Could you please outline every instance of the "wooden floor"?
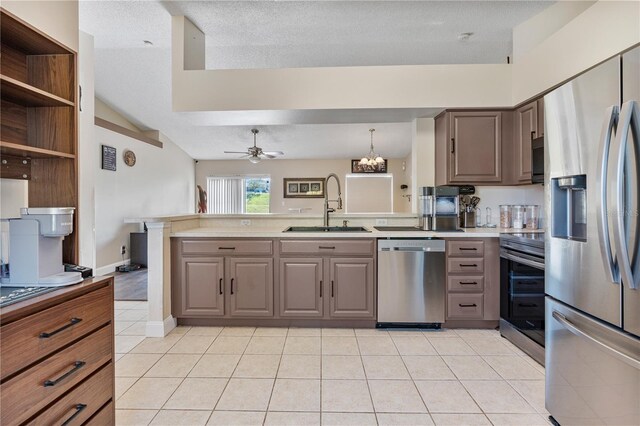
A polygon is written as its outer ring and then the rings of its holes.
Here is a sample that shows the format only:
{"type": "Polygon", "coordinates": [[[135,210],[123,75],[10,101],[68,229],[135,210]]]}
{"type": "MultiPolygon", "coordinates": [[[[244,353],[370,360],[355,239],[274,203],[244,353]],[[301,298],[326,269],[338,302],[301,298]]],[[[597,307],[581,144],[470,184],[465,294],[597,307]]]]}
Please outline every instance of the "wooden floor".
{"type": "Polygon", "coordinates": [[[130,301],[147,301],[147,278],[148,270],[145,268],[136,271],[123,273],[119,272],[114,272],[115,282],[114,292],[115,294],[115,300],[130,301]]]}

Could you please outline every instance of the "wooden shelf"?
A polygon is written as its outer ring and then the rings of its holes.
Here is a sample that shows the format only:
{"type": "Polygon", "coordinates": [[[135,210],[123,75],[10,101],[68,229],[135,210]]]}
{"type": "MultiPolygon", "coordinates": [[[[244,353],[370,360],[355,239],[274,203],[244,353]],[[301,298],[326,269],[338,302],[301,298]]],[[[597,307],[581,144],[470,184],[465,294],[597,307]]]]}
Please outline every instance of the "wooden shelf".
{"type": "Polygon", "coordinates": [[[0,141],[0,152],[4,155],[8,155],[21,157],[38,158],[60,158],[73,159],[77,157],[73,154],[67,153],[40,148],[3,141],[0,141]]]}
{"type": "Polygon", "coordinates": [[[0,92],[4,100],[28,107],[58,107],[65,106],[72,107],[76,105],[72,102],[62,98],[7,76],[0,74],[0,92]]]}
{"type": "Polygon", "coordinates": [[[0,36],[3,44],[11,46],[31,55],[73,54],[73,51],[17,17],[0,7],[0,36]]]}

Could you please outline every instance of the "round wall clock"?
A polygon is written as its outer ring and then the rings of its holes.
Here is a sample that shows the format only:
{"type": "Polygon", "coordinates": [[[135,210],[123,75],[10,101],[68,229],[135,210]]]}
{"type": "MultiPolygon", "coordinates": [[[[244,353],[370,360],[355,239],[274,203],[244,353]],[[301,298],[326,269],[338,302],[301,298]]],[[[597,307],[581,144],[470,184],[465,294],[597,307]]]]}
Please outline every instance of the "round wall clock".
{"type": "Polygon", "coordinates": [[[130,150],[125,150],[123,154],[123,158],[126,165],[131,167],[135,165],[136,161],[136,157],[134,152],[130,150]]]}

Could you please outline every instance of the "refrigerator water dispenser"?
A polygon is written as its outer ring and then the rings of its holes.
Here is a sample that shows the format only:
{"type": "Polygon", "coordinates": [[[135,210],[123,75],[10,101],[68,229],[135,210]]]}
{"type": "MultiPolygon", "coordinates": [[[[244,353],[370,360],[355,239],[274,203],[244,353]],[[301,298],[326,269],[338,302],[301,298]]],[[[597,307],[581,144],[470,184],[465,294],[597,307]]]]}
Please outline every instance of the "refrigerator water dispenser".
{"type": "Polygon", "coordinates": [[[587,194],[586,175],[575,175],[571,176],[551,179],[551,199],[553,216],[551,226],[551,231],[552,237],[587,242],[587,194]]]}

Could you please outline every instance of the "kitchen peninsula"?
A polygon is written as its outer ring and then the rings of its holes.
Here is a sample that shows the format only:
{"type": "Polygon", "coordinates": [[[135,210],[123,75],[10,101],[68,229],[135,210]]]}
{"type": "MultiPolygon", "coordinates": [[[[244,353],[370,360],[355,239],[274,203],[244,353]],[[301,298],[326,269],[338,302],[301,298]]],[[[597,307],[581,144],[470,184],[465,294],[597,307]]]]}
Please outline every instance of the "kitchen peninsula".
{"type": "MultiPolygon", "coordinates": [[[[400,231],[377,231],[375,225],[400,226],[415,226],[418,218],[412,214],[336,214],[332,216],[332,224],[348,220],[349,226],[364,226],[368,232],[282,232],[290,226],[316,226],[321,223],[321,215],[265,215],[186,215],[131,219],[128,223],[144,223],[148,229],[149,263],[148,285],[149,315],[147,326],[147,336],[163,336],[178,324],[177,316],[184,324],[228,324],[241,325],[270,322],[274,325],[296,324],[310,326],[326,320],[325,326],[375,326],[375,256],[377,239],[404,238],[442,238],[448,241],[479,241],[486,247],[482,253],[484,265],[479,271],[492,277],[485,279],[483,292],[489,291],[491,295],[485,310],[475,312],[468,318],[487,322],[474,323],[455,318],[461,326],[496,326],[498,319],[498,238],[501,233],[517,231],[512,229],[490,228],[473,228],[460,232],[400,231]],[[287,313],[284,297],[279,291],[287,285],[281,274],[288,258],[303,259],[303,274],[312,269],[317,279],[315,283],[314,302],[305,313],[287,313]],[[358,265],[344,270],[359,270],[363,275],[360,286],[363,290],[355,301],[360,311],[335,314],[339,307],[325,301],[326,306],[320,306],[315,296],[327,298],[331,293],[331,273],[334,277],[334,299],[336,275],[339,271],[331,268],[333,258],[351,259],[358,265]],[[190,268],[190,274],[202,274],[195,282],[201,282],[205,277],[212,288],[216,287],[216,297],[205,302],[206,306],[189,306],[177,290],[185,283],[185,268],[190,268]],[[261,296],[241,300],[231,283],[235,273],[263,274],[266,278],[259,287],[261,296]],[[243,312],[242,303],[246,304],[256,312],[243,312]],[[236,307],[225,305],[225,296],[229,303],[237,303],[236,307]],[[191,265],[184,259],[192,259],[197,262],[191,265]],[[217,277],[214,284],[211,274],[217,277]],[[233,318],[234,308],[238,317],[233,318]],[[328,312],[334,312],[333,320],[328,312]],[[288,320],[288,314],[296,318],[288,320]]],[[[201,302],[202,294],[194,287],[192,296],[201,302]]],[[[448,321],[447,326],[455,326],[456,322],[448,321]]]]}

